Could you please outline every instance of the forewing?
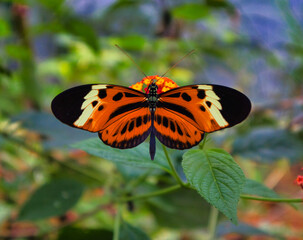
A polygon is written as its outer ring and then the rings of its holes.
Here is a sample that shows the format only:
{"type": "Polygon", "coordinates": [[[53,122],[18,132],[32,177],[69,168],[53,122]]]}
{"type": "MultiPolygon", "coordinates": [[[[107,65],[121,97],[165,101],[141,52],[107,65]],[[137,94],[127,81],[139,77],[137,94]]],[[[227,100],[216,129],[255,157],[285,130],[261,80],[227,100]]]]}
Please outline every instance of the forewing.
{"type": "Polygon", "coordinates": [[[176,88],[163,93],[159,95],[159,99],[157,105],[157,109],[162,109],[175,115],[185,123],[185,125],[190,125],[203,132],[211,132],[225,128],[231,127],[243,121],[248,115],[251,109],[251,104],[249,99],[242,93],[234,89],[228,87],[217,85],[190,85],[187,86],[176,88]]]}
{"type": "Polygon", "coordinates": [[[84,85],[72,88],[65,91],[56,96],[52,102],[51,107],[54,114],[60,121],[70,126],[93,132],[101,132],[112,124],[114,124],[122,119],[126,121],[128,120],[128,115],[132,113],[136,114],[141,109],[148,109],[148,103],[144,93],[138,91],[133,89],[117,85],[95,84],[91,84],[87,85],[84,85]]]}

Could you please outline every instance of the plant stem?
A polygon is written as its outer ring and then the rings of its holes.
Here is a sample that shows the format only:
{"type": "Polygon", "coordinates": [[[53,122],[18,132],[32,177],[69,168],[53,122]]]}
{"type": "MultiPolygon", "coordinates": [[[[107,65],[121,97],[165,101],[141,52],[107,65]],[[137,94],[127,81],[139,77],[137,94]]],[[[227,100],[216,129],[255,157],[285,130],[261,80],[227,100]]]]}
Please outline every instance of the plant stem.
{"type": "Polygon", "coordinates": [[[202,149],[204,148],[206,141],[208,133],[204,133],[204,138],[202,144],[199,145],[199,149],[203,150],[202,149]]]}
{"type": "Polygon", "coordinates": [[[149,198],[152,197],[159,196],[170,192],[175,191],[181,188],[182,186],[179,184],[160,190],[149,193],[133,196],[121,198],[119,201],[120,202],[124,202],[136,200],[149,198]]]}
{"type": "Polygon", "coordinates": [[[303,201],[303,199],[301,198],[296,199],[286,198],[271,198],[261,197],[257,197],[246,195],[241,195],[240,197],[243,199],[255,200],[260,201],[277,202],[287,202],[292,203],[290,202],[295,203],[302,203],[303,201]]]}
{"type": "Polygon", "coordinates": [[[178,183],[182,186],[184,186],[184,184],[182,180],[180,178],[177,172],[176,171],[176,170],[167,151],[166,147],[162,144],[163,149],[167,160],[169,164],[172,171],[172,174],[178,183]]]}
{"type": "Polygon", "coordinates": [[[209,235],[208,240],[214,240],[215,238],[215,233],[218,217],[219,212],[218,209],[213,206],[211,206],[210,217],[209,215],[208,231],[209,235]]]}
{"type": "Polygon", "coordinates": [[[117,212],[115,218],[114,227],[113,236],[113,240],[119,240],[120,231],[121,219],[121,214],[122,206],[119,204],[118,203],[117,212]]]}

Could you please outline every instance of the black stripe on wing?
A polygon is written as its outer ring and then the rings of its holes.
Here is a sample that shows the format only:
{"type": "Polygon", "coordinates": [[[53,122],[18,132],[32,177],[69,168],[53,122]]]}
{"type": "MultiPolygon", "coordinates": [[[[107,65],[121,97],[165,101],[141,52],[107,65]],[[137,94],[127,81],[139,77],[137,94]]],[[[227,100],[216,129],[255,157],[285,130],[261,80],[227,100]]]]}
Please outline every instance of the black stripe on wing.
{"type": "Polygon", "coordinates": [[[158,101],[157,103],[157,107],[162,108],[164,108],[169,110],[174,111],[186,116],[191,119],[195,121],[193,114],[184,107],[183,106],[171,103],[162,101],[158,101]]]}

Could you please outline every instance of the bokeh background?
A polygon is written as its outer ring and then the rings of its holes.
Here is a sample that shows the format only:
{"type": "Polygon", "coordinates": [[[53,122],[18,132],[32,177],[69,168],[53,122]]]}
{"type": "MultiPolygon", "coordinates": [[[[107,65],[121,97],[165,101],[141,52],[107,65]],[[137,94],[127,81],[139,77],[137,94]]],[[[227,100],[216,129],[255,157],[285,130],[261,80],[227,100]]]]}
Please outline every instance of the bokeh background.
{"type": "MultiPolygon", "coordinates": [[[[58,93],[72,86],[91,83],[108,83],[129,86],[141,80],[144,76],[128,58],[113,45],[118,45],[130,54],[146,75],[162,74],[182,57],[193,49],[195,53],[187,57],[166,75],[180,85],[209,83],[224,85],[238,89],[247,95],[254,105],[249,120],[234,128],[211,134],[205,147],[220,147],[230,152],[239,164],[247,177],[257,182],[264,196],[292,198],[302,198],[302,189],[295,182],[297,175],[302,174],[303,140],[303,2],[299,0],[278,0],[272,1],[250,0],[136,0],[0,0],[0,11],[0,239],[112,239],[118,205],[108,202],[108,198],[129,186],[129,194],[148,192],[173,182],[172,178],[150,164],[141,168],[119,161],[119,155],[105,157],[97,153],[92,156],[71,146],[96,135],[66,127],[53,117],[50,110],[50,102],[58,93]],[[44,200],[54,198],[53,208],[38,207],[44,200]],[[30,205],[25,203],[34,198],[30,205]]],[[[121,239],[204,239],[208,238],[209,205],[193,192],[181,190],[161,197],[132,202],[122,206],[121,239]]],[[[303,217],[301,204],[293,205],[282,203],[251,201],[242,199],[239,203],[239,225],[235,226],[221,215],[216,226],[216,239],[303,239],[303,217]]],[[[180,163],[184,151],[171,151],[177,170],[185,180],[180,163]]]]}

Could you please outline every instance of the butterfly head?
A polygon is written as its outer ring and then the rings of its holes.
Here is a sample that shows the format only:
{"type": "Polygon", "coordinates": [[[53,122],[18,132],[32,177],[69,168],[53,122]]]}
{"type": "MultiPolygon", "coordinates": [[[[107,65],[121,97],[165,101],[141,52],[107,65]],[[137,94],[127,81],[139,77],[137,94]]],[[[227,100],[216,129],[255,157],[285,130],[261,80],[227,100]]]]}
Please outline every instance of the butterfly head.
{"type": "Polygon", "coordinates": [[[157,90],[158,92],[158,87],[156,83],[156,81],[155,83],[153,78],[152,82],[148,85],[148,95],[155,96],[156,96],[158,95],[157,90]]]}
{"type": "Polygon", "coordinates": [[[146,93],[150,93],[148,92],[152,89],[158,88],[157,82],[158,80],[159,79],[155,78],[159,76],[157,75],[153,76],[148,76],[146,80],[146,78],[143,78],[142,80],[147,87],[144,89],[146,93]]]}

